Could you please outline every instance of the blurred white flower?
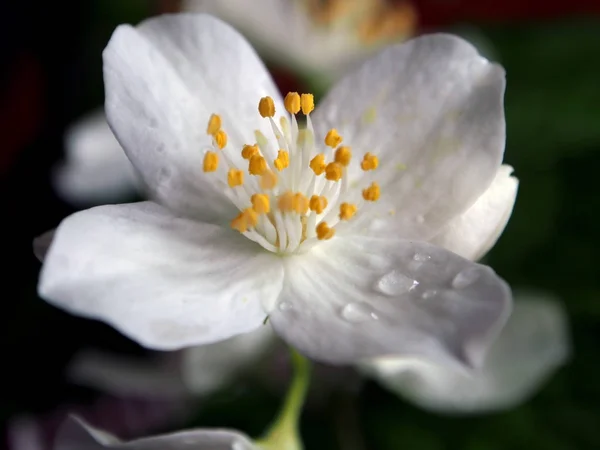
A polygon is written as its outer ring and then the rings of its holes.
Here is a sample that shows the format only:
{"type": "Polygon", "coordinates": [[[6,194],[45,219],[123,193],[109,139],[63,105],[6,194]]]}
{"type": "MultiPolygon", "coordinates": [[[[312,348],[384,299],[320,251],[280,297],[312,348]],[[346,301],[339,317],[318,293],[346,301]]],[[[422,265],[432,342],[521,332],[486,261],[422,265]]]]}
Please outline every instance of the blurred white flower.
{"type": "Polygon", "coordinates": [[[225,429],[193,429],[127,441],[122,441],[116,437],[102,430],[93,427],[79,418],[71,416],[63,425],[56,439],[54,450],[99,450],[103,449],[152,450],[157,449],[180,450],[260,450],[246,435],[238,431],[225,429]]]}
{"type": "Polygon", "coordinates": [[[556,370],[566,362],[570,349],[566,316],[560,304],[546,295],[529,293],[515,296],[515,307],[510,319],[491,349],[482,367],[467,371],[453,370],[422,361],[399,358],[380,358],[362,366],[363,372],[375,378],[391,391],[426,409],[452,414],[474,414],[512,408],[529,399],[556,370]]]}
{"type": "Polygon", "coordinates": [[[112,128],[156,202],[98,207],[72,215],[61,223],[43,263],[39,286],[40,296],[73,313],[106,321],[146,347],[165,350],[217,342],[261,327],[267,315],[278,336],[311,358],[339,365],[390,354],[452,366],[477,366],[510,314],[510,289],[493,271],[428,242],[440,240],[452,249],[466,247],[475,252],[492,245],[506,221],[517,189],[508,169],[501,167],[505,137],[503,106],[504,70],[481,57],[469,43],[449,35],[424,36],[386,50],[338,83],[313,114],[312,95],[289,93],[284,103],[263,64],[245,39],[224,23],[210,16],[183,14],[149,19],[137,27],[119,26],[104,52],[107,115],[112,128]],[[493,204],[487,197],[500,178],[509,191],[496,214],[470,214],[478,203],[493,204]],[[308,126],[299,129],[294,114],[302,110],[308,126]],[[471,230],[467,241],[460,227],[471,230]]]}

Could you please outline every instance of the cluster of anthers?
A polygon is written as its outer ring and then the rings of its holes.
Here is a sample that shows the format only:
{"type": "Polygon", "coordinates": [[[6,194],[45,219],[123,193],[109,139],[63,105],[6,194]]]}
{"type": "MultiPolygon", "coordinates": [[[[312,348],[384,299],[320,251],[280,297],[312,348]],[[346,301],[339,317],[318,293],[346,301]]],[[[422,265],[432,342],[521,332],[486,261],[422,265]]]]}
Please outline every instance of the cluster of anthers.
{"type": "MultiPolygon", "coordinates": [[[[276,149],[263,133],[255,131],[256,143],[243,145],[241,156],[248,164],[247,170],[239,169],[234,161],[241,161],[238,155],[230,153],[227,134],[222,128],[222,121],[220,115],[212,114],[208,123],[207,134],[212,136],[213,147],[204,154],[203,169],[205,173],[213,173],[226,180],[225,193],[241,212],[231,222],[231,227],[271,251],[279,253],[290,253],[309,248],[320,240],[330,240],[339,228],[354,218],[365,203],[378,201],[381,187],[373,181],[357,195],[349,186],[347,170],[352,161],[351,147],[342,144],[342,138],[335,129],[330,129],[324,138],[325,147],[316,144],[310,114],[314,109],[314,95],[289,92],[284,99],[285,108],[291,115],[291,126],[286,115],[281,115],[279,127],[275,121],[275,106],[272,97],[262,97],[257,108],[261,116],[269,121],[277,144],[276,149]],[[306,128],[299,129],[295,116],[301,111],[306,117],[306,128]]],[[[377,156],[366,152],[360,162],[360,168],[366,172],[375,170],[379,163],[377,156]]]]}

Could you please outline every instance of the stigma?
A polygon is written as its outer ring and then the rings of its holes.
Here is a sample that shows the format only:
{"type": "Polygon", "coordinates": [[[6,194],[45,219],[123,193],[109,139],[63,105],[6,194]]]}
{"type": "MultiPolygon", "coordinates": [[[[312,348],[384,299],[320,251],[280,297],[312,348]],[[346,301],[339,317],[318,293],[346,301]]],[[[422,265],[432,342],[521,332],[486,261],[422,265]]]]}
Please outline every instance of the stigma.
{"type": "Polygon", "coordinates": [[[275,103],[270,96],[262,97],[257,106],[257,113],[270,124],[273,136],[268,136],[257,130],[254,134],[256,141],[246,143],[239,149],[229,143],[226,126],[219,115],[211,114],[205,131],[212,139],[212,146],[204,151],[203,174],[219,184],[227,197],[239,209],[239,214],[231,218],[230,227],[273,253],[286,254],[303,252],[322,241],[333,239],[353,222],[369,215],[369,206],[378,201],[380,196],[380,187],[372,177],[379,164],[378,156],[369,152],[359,155],[334,127],[323,136],[316,136],[310,115],[315,107],[313,94],[290,92],[284,97],[284,111],[277,111],[275,103]],[[362,184],[358,189],[347,179],[354,164],[356,171],[363,171],[362,184]],[[296,118],[297,113],[305,116],[305,126],[300,127],[296,118]]]}

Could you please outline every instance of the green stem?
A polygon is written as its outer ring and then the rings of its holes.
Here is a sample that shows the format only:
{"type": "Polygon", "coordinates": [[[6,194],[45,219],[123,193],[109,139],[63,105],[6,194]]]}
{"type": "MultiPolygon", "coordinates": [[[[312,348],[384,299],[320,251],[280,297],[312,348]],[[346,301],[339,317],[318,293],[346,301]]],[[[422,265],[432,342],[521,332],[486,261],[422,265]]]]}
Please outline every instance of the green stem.
{"type": "Polygon", "coordinates": [[[303,447],[299,431],[299,420],[310,383],[310,375],[311,369],[310,362],[296,351],[291,348],[291,358],[294,372],[292,382],[289,388],[283,405],[278,416],[264,437],[256,441],[257,446],[265,450],[303,450],[303,447]]]}

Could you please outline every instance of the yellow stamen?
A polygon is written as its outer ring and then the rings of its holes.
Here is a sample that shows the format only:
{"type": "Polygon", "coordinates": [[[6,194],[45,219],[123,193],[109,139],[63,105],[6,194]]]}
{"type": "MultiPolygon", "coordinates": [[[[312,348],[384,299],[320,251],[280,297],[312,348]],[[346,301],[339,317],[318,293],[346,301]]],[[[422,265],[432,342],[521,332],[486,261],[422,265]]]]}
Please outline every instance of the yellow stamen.
{"type": "Polygon", "coordinates": [[[296,114],[300,111],[301,107],[301,103],[300,96],[297,92],[289,92],[286,96],[284,100],[284,105],[287,111],[292,114],[296,114]]]}
{"type": "Polygon", "coordinates": [[[324,154],[318,154],[310,161],[309,166],[317,176],[318,176],[324,173],[326,169],[325,157],[324,154]]]}
{"type": "Polygon", "coordinates": [[[352,218],[356,213],[357,209],[357,206],[353,204],[347,203],[342,203],[340,206],[340,211],[339,218],[342,220],[348,220],[352,218]]]}
{"type": "Polygon", "coordinates": [[[239,214],[236,218],[231,221],[231,227],[242,233],[246,232],[250,228],[256,226],[258,219],[258,214],[251,208],[247,208],[239,214]]]}
{"type": "Polygon", "coordinates": [[[374,170],[378,167],[379,163],[377,156],[368,152],[364,155],[362,163],[361,164],[361,168],[365,171],[374,170]]]}
{"type": "Polygon", "coordinates": [[[254,211],[258,214],[266,214],[270,212],[270,203],[269,196],[265,194],[254,194],[251,198],[252,203],[254,211]]]}
{"type": "Polygon", "coordinates": [[[249,168],[248,170],[251,175],[262,175],[267,168],[267,164],[265,158],[258,154],[254,154],[250,159],[249,164],[249,168]]]}
{"type": "Polygon", "coordinates": [[[239,186],[243,184],[244,175],[243,171],[233,168],[231,168],[228,172],[228,184],[230,187],[234,187],[239,186]]]}
{"type": "Polygon", "coordinates": [[[342,177],[343,172],[343,168],[341,164],[336,162],[332,162],[332,163],[327,164],[325,171],[325,177],[327,180],[334,181],[339,181],[342,177]]]}
{"type": "Polygon", "coordinates": [[[217,153],[209,151],[205,154],[203,162],[203,171],[206,172],[214,172],[218,169],[219,158],[217,153]]]}
{"type": "Polygon", "coordinates": [[[324,211],[327,206],[328,202],[326,197],[324,196],[313,195],[310,200],[309,206],[311,211],[313,211],[317,214],[320,214],[324,211]]]}
{"type": "Polygon", "coordinates": [[[222,130],[218,130],[214,135],[214,138],[217,145],[219,149],[223,149],[227,144],[228,138],[227,134],[222,130]]]}
{"type": "Polygon", "coordinates": [[[274,102],[272,98],[268,96],[261,98],[258,108],[260,115],[264,118],[269,117],[273,117],[275,114],[275,107],[274,102]]]}
{"type": "Polygon", "coordinates": [[[270,190],[274,188],[277,184],[278,182],[278,178],[276,174],[272,171],[270,170],[266,170],[261,174],[260,185],[261,189],[266,190],[270,190]]]}
{"type": "Polygon", "coordinates": [[[320,240],[326,240],[330,239],[334,236],[335,232],[335,229],[329,227],[326,222],[322,222],[317,225],[316,230],[317,238],[320,240]]]}
{"type": "Polygon", "coordinates": [[[279,196],[278,203],[278,208],[283,212],[289,212],[293,211],[294,207],[294,195],[291,191],[286,191],[281,195],[279,196]]]}
{"type": "Polygon", "coordinates": [[[292,206],[293,210],[299,214],[305,214],[309,209],[309,201],[307,197],[303,194],[297,191],[294,195],[292,202],[292,206]]]}
{"type": "Polygon", "coordinates": [[[380,188],[378,184],[379,183],[373,182],[370,186],[362,191],[363,198],[368,201],[377,201],[380,197],[380,188]]]}
{"type": "Polygon", "coordinates": [[[336,150],[334,158],[335,161],[345,167],[347,167],[350,163],[352,157],[352,153],[350,147],[346,146],[341,146],[336,150]]]}
{"type": "Polygon", "coordinates": [[[314,98],[313,94],[302,94],[301,97],[301,105],[302,113],[306,115],[310,114],[314,109],[314,98]]]}
{"type": "Polygon", "coordinates": [[[289,165],[289,154],[287,151],[283,150],[279,150],[278,155],[274,162],[276,169],[280,171],[288,167],[289,165]]]}
{"type": "Polygon", "coordinates": [[[220,116],[216,114],[212,114],[209,119],[207,129],[207,134],[213,136],[220,130],[222,123],[221,118],[220,116]]]}
{"type": "Polygon", "coordinates": [[[342,137],[338,134],[337,130],[332,128],[328,132],[324,140],[325,144],[330,147],[333,148],[337,147],[342,141],[342,137]]]}
{"type": "Polygon", "coordinates": [[[256,145],[244,145],[243,149],[242,150],[242,157],[247,160],[249,160],[255,155],[259,153],[259,147],[256,145]]]}

